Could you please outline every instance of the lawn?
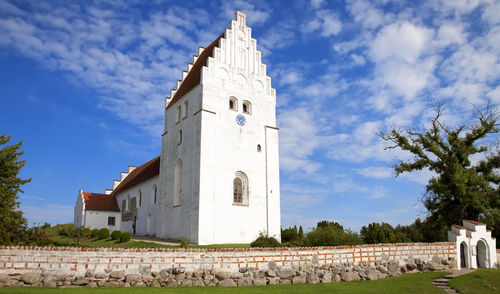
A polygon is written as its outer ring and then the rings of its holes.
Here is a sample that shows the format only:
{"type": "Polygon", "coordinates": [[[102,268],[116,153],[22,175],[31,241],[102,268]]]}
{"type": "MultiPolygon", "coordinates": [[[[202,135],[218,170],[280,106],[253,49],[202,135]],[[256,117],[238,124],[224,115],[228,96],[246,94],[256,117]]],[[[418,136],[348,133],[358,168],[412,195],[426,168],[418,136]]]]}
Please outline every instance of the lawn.
{"type": "MultiPolygon", "coordinates": [[[[94,238],[86,238],[81,240],[80,247],[95,248],[107,247],[108,248],[179,248],[179,246],[167,245],[144,241],[137,241],[131,240],[123,243],[113,240],[110,238],[101,240],[94,238]]],[[[48,239],[56,246],[75,246],[75,241],[70,237],[60,236],[58,233],[61,228],[64,228],[68,231],[72,230],[73,224],[63,224],[59,225],[53,226],[45,230],[48,239]]],[[[214,244],[212,245],[189,245],[188,248],[250,248],[249,244],[214,244]]]]}
{"type": "Polygon", "coordinates": [[[450,287],[462,293],[475,293],[479,294],[484,293],[500,293],[500,269],[479,269],[472,273],[465,275],[452,279],[449,283],[450,287]]]}
{"type": "MultiPolygon", "coordinates": [[[[364,281],[323,284],[284,285],[262,286],[238,287],[231,288],[213,287],[194,287],[172,288],[147,288],[147,294],[161,293],[174,294],[178,293],[187,294],[198,294],[202,293],[219,294],[230,294],[234,293],[243,294],[262,294],[266,293],[289,294],[304,294],[311,293],[315,294],[330,293],[404,293],[442,293],[444,292],[432,284],[432,280],[439,278],[446,274],[441,272],[430,272],[426,273],[419,273],[390,278],[374,281],[364,281]]],[[[85,293],[90,292],[88,288],[59,289],[43,288],[0,288],[0,293],[39,293],[43,294],[48,293],[85,293]]],[[[125,293],[129,294],[146,292],[144,288],[135,288],[98,288],[92,289],[92,293],[125,293]]]]}

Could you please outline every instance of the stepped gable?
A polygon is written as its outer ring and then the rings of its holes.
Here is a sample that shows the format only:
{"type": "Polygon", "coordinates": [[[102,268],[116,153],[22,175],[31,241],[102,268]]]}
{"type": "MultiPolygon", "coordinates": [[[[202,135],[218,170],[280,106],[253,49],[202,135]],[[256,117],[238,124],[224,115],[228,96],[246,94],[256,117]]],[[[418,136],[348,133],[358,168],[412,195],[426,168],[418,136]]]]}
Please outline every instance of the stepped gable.
{"type": "Polygon", "coordinates": [[[138,184],[155,176],[159,175],[160,165],[160,156],[158,156],[151,160],[136,168],[129,174],[125,178],[112,192],[110,195],[113,196],[120,192],[132,187],[138,184]]]}
{"type": "Polygon", "coordinates": [[[85,206],[86,210],[110,211],[115,211],[119,212],[120,211],[114,196],[103,194],[87,192],[83,192],[85,206]]]}
{"type": "Polygon", "coordinates": [[[183,71],[182,79],[177,81],[177,85],[176,89],[172,89],[170,96],[166,98],[166,107],[167,109],[173,105],[194,88],[198,85],[207,82],[214,83],[237,89],[242,89],[255,92],[260,96],[271,96],[275,98],[276,94],[275,90],[271,86],[271,79],[266,73],[266,66],[261,59],[261,53],[257,47],[257,41],[251,36],[252,29],[246,25],[246,15],[240,11],[236,11],[234,19],[230,21],[230,26],[205,49],[199,46],[198,52],[198,56],[193,56],[193,62],[188,64],[187,71],[183,71]]]}
{"type": "Polygon", "coordinates": [[[211,57],[214,47],[218,44],[219,40],[223,37],[224,33],[223,33],[215,40],[201,53],[183,81],[182,82],[175,93],[172,99],[169,103],[167,107],[168,108],[174,104],[197,85],[200,84],[201,76],[201,68],[207,64],[208,57],[211,57]]]}

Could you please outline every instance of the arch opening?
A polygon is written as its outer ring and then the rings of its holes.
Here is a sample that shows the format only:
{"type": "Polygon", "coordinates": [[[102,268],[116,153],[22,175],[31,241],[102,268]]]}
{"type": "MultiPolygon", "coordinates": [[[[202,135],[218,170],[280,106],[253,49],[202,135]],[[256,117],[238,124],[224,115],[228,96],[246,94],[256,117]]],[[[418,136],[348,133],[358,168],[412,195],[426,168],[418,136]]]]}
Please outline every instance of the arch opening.
{"type": "Polygon", "coordinates": [[[484,240],[479,240],[476,245],[476,251],[477,249],[476,255],[477,267],[480,268],[489,268],[488,255],[488,246],[484,240]]]}

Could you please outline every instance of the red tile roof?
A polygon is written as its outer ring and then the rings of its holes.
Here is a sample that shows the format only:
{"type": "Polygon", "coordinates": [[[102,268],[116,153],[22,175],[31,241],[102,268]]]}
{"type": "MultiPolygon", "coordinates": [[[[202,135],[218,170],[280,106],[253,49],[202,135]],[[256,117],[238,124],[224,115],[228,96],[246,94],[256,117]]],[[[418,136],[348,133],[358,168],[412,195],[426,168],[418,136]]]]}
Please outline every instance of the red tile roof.
{"type": "Polygon", "coordinates": [[[487,225],[484,223],[472,220],[463,220],[465,221],[473,224],[480,225],[487,225]]]}
{"type": "Polygon", "coordinates": [[[126,176],[124,180],[114,189],[110,195],[114,196],[121,191],[125,190],[134,186],[142,182],[155,176],[159,175],[160,165],[160,156],[155,158],[134,169],[130,174],[126,176]]]}
{"type": "Polygon", "coordinates": [[[460,229],[464,229],[469,231],[473,231],[474,233],[475,230],[462,226],[456,225],[452,225],[452,227],[455,227],[460,229]]]}
{"type": "Polygon", "coordinates": [[[201,68],[207,64],[208,57],[212,57],[212,53],[214,48],[218,45],[219,40],[223,37],[224,33],[222,33],[219,37],[210,44],[200,55],[184,80],[180,86],[177,90],[173,98],[168,105],[167,109],[173,105],[180,99],[197,85],[200,83],[201,75],[201,68]]]}
{"type": "Polygon", "coordinates": [[[85,207],[86,210],[112,211],[120,211],[115,197],[110,195],[102,194],[97,193],[83,192],[85,207]]]}

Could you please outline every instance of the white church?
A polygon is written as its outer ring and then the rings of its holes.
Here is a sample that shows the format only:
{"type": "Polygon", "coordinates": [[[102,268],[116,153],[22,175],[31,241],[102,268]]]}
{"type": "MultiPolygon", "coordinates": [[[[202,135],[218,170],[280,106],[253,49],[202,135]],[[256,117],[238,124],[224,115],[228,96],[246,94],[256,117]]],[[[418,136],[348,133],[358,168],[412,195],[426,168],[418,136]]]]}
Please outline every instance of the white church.
{"type": "Polygon", "coordinates": [[[137,167],[129,166],[127,171],[121,173],[120,180],[113,181],[113,189],[106,190],[104,194],[85,192],[80,190],[74,210],[74,226],[126,231],[138,235],[145,235],[168,239],[186,238],[192,244],[249,243],[256,239],[260,233],[280,239],[280,194],[278,140],[278,129],[276,125],[276,91],[271,86],[271,79],[266,73],[266,65],[261,62],[261,52],[257,50],[256,40],[251,37],[251,28],[246,26],[246,15],[238,11],[227,29],[206,48],[198,48],[198,54],[193,59],[165,103],[165,122],[162,140],[161,155],[137,167]]]}

